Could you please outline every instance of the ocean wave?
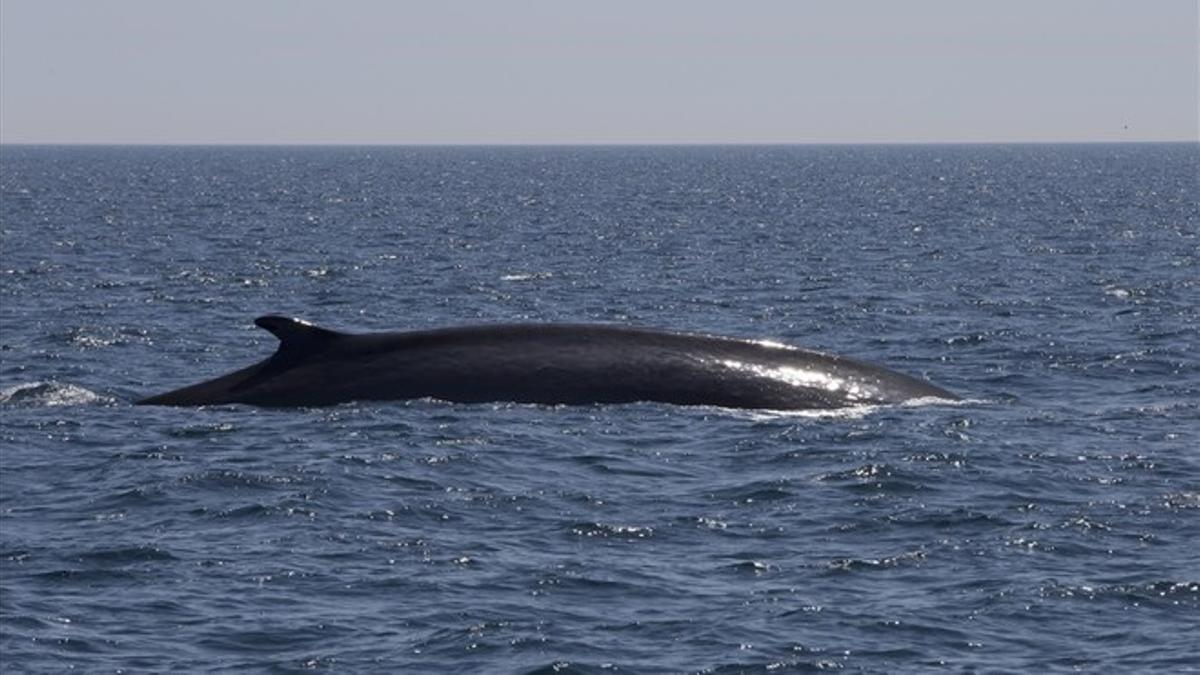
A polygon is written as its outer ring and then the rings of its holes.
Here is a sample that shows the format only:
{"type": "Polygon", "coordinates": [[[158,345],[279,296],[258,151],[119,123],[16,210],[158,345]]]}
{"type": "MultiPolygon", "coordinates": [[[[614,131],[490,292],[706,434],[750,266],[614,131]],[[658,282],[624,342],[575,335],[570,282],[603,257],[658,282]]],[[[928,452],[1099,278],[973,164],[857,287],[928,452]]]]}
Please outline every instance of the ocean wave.
{"type": "Polygon", "coordinates": [[[654,528],[647,526],[625,525],[594,522],[581,522],[572,526],[571,531],[573,535],[588,537],[614,538],[623,539],[641,539],[650,537],[654,535],[654,528]]]}
{"type": "Polygon", "coordinates": [[[1122,583],[1106,584],[1066,583],[1051,581],[1041,586],[1038,590],[1041,597],[1054,598],[1079,598],[1090,600],[1111,599],[1135,604],[1144,603],[1163,603],[1174,605],[1200,606],[1200,582],[1192,580],[1157,580],[1137,583],[1122,583]]]}
{"type": "Polygon", "coordinates": [[[500,277],[500,281],[515,282],[542,280],[551,278],[555,275],[551,272],[516,272],[503,275],[500,277]]]}
{"type": "Polygon", "coordinates": [[[0,405],[20,405],[34,407],[42,407],[111,404],[113,399],[75,385],[50,381],[15,384],[0,390],[0,405]]]}

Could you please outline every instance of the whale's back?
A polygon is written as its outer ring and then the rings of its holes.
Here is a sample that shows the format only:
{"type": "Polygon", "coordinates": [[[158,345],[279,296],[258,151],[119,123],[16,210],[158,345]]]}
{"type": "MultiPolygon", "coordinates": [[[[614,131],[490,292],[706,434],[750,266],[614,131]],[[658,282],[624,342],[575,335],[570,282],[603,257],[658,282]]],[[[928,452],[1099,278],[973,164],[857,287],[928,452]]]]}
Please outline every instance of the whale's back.
{"type": "Polygon", "coordinates": [[[924,396],[953,397],[949,393],[922,380],[843,357],[764,342],[605,325],[535,324],[473,326],[424,331],[354,335],[333,332],[275,317],[265,317],[257,321],[281,338],[280,348],[271,359],[228,376],[145,402],[195,404],[198,395],[210,396],[213,403],[244,403],[266,406],[325,405],[351,400],[400,400],[426,397],[459,402],[508,401],[553,404],[616,403],[645,401],[744,408],[809,409],[896,402],[924,396]]]}

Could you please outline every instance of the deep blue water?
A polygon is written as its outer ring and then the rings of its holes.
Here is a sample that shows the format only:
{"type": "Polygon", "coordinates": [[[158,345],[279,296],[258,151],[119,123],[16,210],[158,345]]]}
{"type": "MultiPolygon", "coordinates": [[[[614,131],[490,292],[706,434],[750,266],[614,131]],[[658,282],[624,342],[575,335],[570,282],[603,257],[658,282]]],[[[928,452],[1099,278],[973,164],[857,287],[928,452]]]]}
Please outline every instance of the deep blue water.
{"type": "Polygon", "coordinates": [[[395,672],[711,672],[1000,670],[1169,671],[1200,669],[1200,145],[595,148],[204,148],[2,147],[0,169],[0,663],[6,672],[288,671],[395,672]],[[959,392],[968,402],[804,415],[639,404],[571,407],[419,401],[298,410],[140,408],[130,401],[246,365],[271,353],[276,341],[251,321],[272,312],[349,330],[390,330],[497,321],[602,321],[780,340],[887,364],[959,392]]]}

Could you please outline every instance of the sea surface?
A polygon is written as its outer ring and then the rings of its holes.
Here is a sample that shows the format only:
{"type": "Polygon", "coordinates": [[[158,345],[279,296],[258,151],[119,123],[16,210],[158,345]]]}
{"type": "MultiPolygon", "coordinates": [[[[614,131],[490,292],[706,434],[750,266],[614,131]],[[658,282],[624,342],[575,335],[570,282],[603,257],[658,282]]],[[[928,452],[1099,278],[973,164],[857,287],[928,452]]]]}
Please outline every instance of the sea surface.
{"type": "Polygon", "coordinates": [[[7,672],[664,672],[1175,672],[1200,670],[1200,144],[666,147],[0,147],[0,670],[7,672]],[[345,331],[394,330],[490,322],[604,322],[768,339],[849,355],[927,378],[963,396],[964,402],[794,414],[655,404],[560,406],[413,401],[271,411],[240,406],[178,409],[132,406],[139,399],[264,359],[277,342],[251,322],[261,314],[286,314],[345,331]]]}

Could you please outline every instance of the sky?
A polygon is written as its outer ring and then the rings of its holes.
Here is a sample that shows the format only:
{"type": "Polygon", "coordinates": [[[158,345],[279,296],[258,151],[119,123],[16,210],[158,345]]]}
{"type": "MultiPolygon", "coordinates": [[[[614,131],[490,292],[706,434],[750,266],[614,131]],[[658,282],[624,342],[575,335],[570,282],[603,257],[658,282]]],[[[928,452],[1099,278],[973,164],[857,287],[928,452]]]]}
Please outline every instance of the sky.
{"type": "Polygon", "coordinates": [[[385,144],[777,143],[1200,141],[1200,10],[1196,0],[583,0],[0,0],[0,143],[385,144]]]}

